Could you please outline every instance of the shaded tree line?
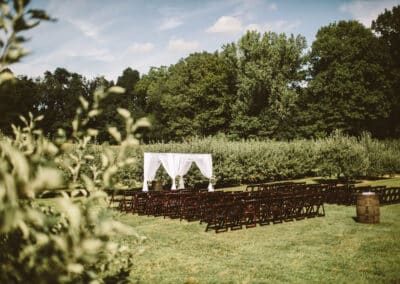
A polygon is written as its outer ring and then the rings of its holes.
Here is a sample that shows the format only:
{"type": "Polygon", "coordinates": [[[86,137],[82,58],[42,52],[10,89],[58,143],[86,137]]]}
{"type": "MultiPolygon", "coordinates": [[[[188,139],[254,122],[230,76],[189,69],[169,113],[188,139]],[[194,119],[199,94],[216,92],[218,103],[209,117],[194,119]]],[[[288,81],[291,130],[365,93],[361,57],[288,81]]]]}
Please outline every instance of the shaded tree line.
{"type": "MultiPolygon", "coordinates": [[[[121,106],[130,109],[136,109],[137,101],[132,92],[134,86],[139,79],[139,72],[128,67],[118,79],[116,83],[109,81],[103,77],[99,77],[89,80],[83,76],[74,72],[70,72],[64,68],[57,68],[54,72],[46,71],[43,77],[34,78],[29,78],[26,76],[18,76],[14,82],[10,81],[0,85],[0,110],[4,115],[0,116],[0,131],[7,135],[12,133],[11,123],[18,125],[19,115],[26,115],[30,111],[36,116],[43,115],[47,118],[37,123],[39,127],[44,130],[45,134],[49,136],[54,136],[59,128],[71,131],[71,127],[70,123],[75,117],[77,108],[80,104],[79,97],[83,97],[89,102],[91,102],[93,93],[102,88],[106,89],[114,85],[118,85],[126,89],[125,94],[117,94],[111,93],[108,97],[103,100],[102,113],[94,118],[90,123],[92,127],[101,126],[98,137],[98,141],[106,141],[111,138],[107,131],[107,127],[119,125],[124,121],[119,116],[116,109],[121,106]]],[[[139,112],[140,117],[144,115],[139,112]]]]}
{"type": "Polygon", "coordinates": [[[251,138],[291,139],[300,138],[325,137],[337,129],[352,135],[358,135],[366,131],[379,138],[399,138],[400,132],[400,5],[381,13],[369,29],[356,21],[339,21],[320,28],[309,50],[304,37],[271,32],[261,33],[250,30],[236,42],[224,45],[220,51],[194,53],[170,66],[152,67],[148,73],[141,76],[138,71],[127,67],[115,83],[100,76],[91,80],[62,68],[58,68],[53,72],[45,72],[44,76],[33,79],[22,75],[13,83],[3,84],[0,90],[0,130],[6,134],[10,133],[9,123],[17,121],[18,114],[34,110],[35,114],[44,114],[47,118],[41,126],[50,136],[59,128],[69,129],[65,122],[73,119],[80,95],[90,101],[90,94],[100,87],[120,86],[126,89],[124,94],[111,95],[105,100],[103,113],[91,122],[100,132],[98,138],[100,142],[110,140],[105,127],[122,124],[115,107],[122,106],[131,111],[136,118],[147,116],[152,122],[152,128],[145,136],[146,140],[155,141],[185,140],[197,136],[207,136],[222,135],[232,139],[251,138]]]}

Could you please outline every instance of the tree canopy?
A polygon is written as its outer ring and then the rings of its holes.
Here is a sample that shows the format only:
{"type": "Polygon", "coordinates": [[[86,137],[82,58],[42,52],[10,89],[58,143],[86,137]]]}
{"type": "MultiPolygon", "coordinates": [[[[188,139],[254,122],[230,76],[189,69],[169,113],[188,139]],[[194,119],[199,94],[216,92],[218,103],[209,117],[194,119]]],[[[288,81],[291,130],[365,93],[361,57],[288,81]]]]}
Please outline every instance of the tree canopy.
{"type": "Polygon", "coordinates": [[[385,74],[389,82],[389,86],[388,99],[391,104],[390,113],[388,119],[383,121],[380,133],[382,137],[400,137],[400,97],[399,93],[400,89],[400,5],[399,5],[390,10],[385,9],[383,13],[379,15],[377,19],[372,22],[372,28],[378,35],[378,37],[382,44],[388,51],[388,56],[386,64],[384,64],[385,74]]]}
{"type": "Polygon", "coordinates": [[[33,112],[47,117],[42,126],[48,135],[53,135],[59,127],[69,129],[65,122],[72,119],[80,96],[90,100],[89,95],[98,88],[118,85],[125,89],[124,94],[112,94],[106,99],[104,111],[91,122],[94,126],[103,125],[97,138],[100,142],[110,140],[105,127],[116,126],[121,123],[115,110],[117,105],[122,105],[133,113],[135,119],[146,116],[152,121],[152,128],[144,137],[146,141],[177,141],[190,139],[197,136],[224,135],[232,139],[253,138],[289,139],[296,138],[325,137],[337,129],[347,134],[358,135],[366,130],[376,137],[400,137],[400,5],[381,13],[372,23],[371,30],[355,20],[335,22],[320,28],[309,49],[303,36],[283,33],[248,31],[236,42],[227,43],[215,52],[197,52],[179,60],[176,64],[151,68],[147,74],[141,74],[131,67],[125,68],[115,82],[99,77],[89,80],[81,75],[62,68],[46,72],[39,78],[18,77],[15,83],[4,84],[0,90],[1,110],[0,129],[6,133],[10,133],[9,123],[16,121],[19,113],[33,112]]]}
{"type": "Polygon", "coordinates": [[[382,49],[378,40],[371,31],[356,21],[341,21],[321,28],[316,35],[316,39],[313,43],[310,55],[310,79],[306,94],[306,102],[304,111],[310,113],[306,121],[306,135],[312,136],[316,133],[323,135],[329,134],[336,129],[340,129],[350,134],[357,135],[364,131],[374,131],[374,124],[381,119],[388,117],[390,106],[387,96],[387,88],[388,84],[382,64],[385,60],[386,55],[376,51],[382,49]]]}
{"type": "Polygon", "coordinates": [[[237,70],[237,79],[238,83],[237,96],[233,109],[235,113],[232,123],[232,134],[240,138],[273,137],[280,137],[285,134],[285,124],[288,118],[292,114],[292,109],[297,99],[296,87],[301,79],[302,53],[306,46],[305,38],[301,36],[289,36],[269,32],[262,35],[254,31],[246,33],[239,41],[237,45],[236,58],[238,67],[237,70]]]}

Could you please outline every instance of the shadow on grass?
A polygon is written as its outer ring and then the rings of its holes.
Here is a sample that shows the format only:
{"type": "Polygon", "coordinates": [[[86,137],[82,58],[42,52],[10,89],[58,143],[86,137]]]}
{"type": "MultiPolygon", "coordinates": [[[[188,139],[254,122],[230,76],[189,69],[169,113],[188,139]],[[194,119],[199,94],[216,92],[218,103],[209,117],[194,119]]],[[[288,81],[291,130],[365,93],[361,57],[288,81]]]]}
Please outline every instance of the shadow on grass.
{"type": "Polygon", "coordinates": [[[355,184],[360,182],[362,181],[354,180],[338,179],[320,178],[316,178],[312,180],[319,184],[334,184],[332,185],[339,184],[355,184]]]}
{"type": "Polygon", "coordinates": [[[380,181],[389,180],[392,178],[388,177],[359,177],[358,179],[330,178],[321,178],[320,177],[311,179],[314,182],[318,184],[330,184],[334,185],[341,184],[349,184],[353,185],[366,183],[380,181]]]}

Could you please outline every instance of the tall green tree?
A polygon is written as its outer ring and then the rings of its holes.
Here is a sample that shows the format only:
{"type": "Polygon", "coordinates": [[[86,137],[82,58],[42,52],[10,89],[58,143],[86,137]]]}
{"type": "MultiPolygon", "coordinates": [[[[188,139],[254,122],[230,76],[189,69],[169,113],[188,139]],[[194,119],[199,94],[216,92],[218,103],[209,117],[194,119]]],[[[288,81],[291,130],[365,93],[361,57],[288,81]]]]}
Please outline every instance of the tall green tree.
{"type": "Polygon", "coordinates": [[[149,76],[142,79],[146,82],[150,76],[156,77],[155,81],[148,85],[147,100],[147,104],[149,113],[153,114],[153,121],[156,121],[156,127],[164,128],[156,133],[163,135],[159,138],[166,140],[179,140],[189,138],[195,136],[204,136],[213,135],[224,132],[228,129],[231,119],[232,114],[231,110],[236,94],[232,92],[234,89],[232,78],[235,74],[235,70],[231,68],[230,64],[219,52],[211,53],[203,52],[192,54],[166,69],[160,69],[151,71],[149,76]]]}
{"type": "Polygon", "coordinates": [[[133,70],[133,69],[129,67],[124,70],[123,71],[122,75],[117,78],[117,83],[115,84],[126,89],[125,90],[129,92],[133,91],[134,88],[136,84],[140,79],[140,74],[137,70],[133,70]]]}
{"type": "MultiPolygon", "coordinates": [[[[400,5],[398,5],[389,10],[385,9],[383,13],[379,15],[377,19],[372,22],[372,28],[377,34],[382,44],[388,51],[389,55],[389,59],[385,65],[385,73],[389,81],[390,85],[388,89],[388,100],[391,104],[389,118],[383,121],[379,128],[381,136],[388,137],[400,137],[400,5]]],[[[384,47],[381,52],[385,50],[384,47]]]]}
{"type": "MultiPolygon", "coordinates": [[[[122,101],[118,99],[118,94],[111,93],[108,97],[104,99],[103,104],[102,112],[98,115],[92,118],[90,122],[90,127],[98,130],[99,132],[96,138],[97,142],[112,141],[110,135],[107,130],[109,126],[118,126],[121,122],[115,108],[120,106],[125,108],[125,104],[116,105],[122,101]]],[[[93,94],[93,93],[102,89],[107,89],[114,85],[114,81],[109,81],[103,76],[98,76],[91,80],[87,81],[88,94],[93,94]]],[[[90,103],[91,101],[92,97],[87,98],[90,103]]]]}
{"type": "Polygon", "coordinates": [[[135,89],[136,84],[140,81],[140,73],[136,70],[131,69],[133,68],[128,67],[123,71],[122,75],[118,77],[116,85],[124,88],[127,100],[124,101],[122,105],[125,105],[126,108],[130,110],[132,114],[136,117],[141,117],[144,113],[145,104],[145,100],[141,95],[136,94],[135,89]]]}
{"type": "Polygon", "coordinates": [[[26,76],[19,76],[14,81],[10,81],[0,84],[0,129],[3,133],[8,135],[12,134],[11,124],[19,125],[19,115],[23,115],[25,116],[30,112],[36,114],[41,106],[40,101],[38,87],[36,80],[35,80],[26,76]]]}
{"type": "Polygon", "coordinates": [[[167,137],[168,130],[166,126],[167,125],[166,118],[164,115],[164,110],[161,104],[161,101],[167,89],[166,84],[168,77],[168,68],[164,66],[159,67],[152,67],[146,75],[142,76],[141,80],[135,85],[135,92],[144,102],[144,106],[145,114],[151,123],[151,130],[148,136],[148,140],[155,141],[168,140],[167,137]]]}
{"type": "Polygon", "coordinates": [[[64,68],[57,68],[54,72],[46,71],[43,78],[39,83],[40,101],[39,112],[45,115],[46,119],[41,122],[41,126],[45,132],[51,135],[55,134],[59,127],[70,131],[70,121],[74,118],[76,109],[79,104],[79,95],[85,98],[89,98],[88,85],[86,80],[83,76],[76,73],[72,73],[64,68]]]}
{"type": "Polygon", "coordinates": [[[10,123],[18,124],[18,114],[25,114],[29,111],[34,112],[37,98],[35,85],[33,81],[24,76],[16,79],[9,67],[10,64],[18,62],[23,57],[30,52],[24,48],[24,44],[29,40],[24,33],[25,32],[37,26],[44,21],[54,21],[44,10],[38,9],[28,9],[30,2],[29,0],[2,0],[0,3],[0,130],[8,134],[10,133],[10,123]]]}
{"type": "Polygon", "coordinates": [[[357,135],[364,131],[374,132],[376,124],[380,119],[388,117],[390,106],[387,96],[388,84],[382,64],[385,60],[386,52],[380,52],[382,46],[372,32],[357,21],[340,21],[321,28],[317,33],[310,55],[310,79],[305,97],[303,99],[302,105],[304,109],[303,117],[306,125],[300,129],[304,136],[325,136],[337,128],[350,134],[357,135]]]}
{"type": "Polygon", "coordinates": [[[233,108],[234,117],[231,126],[231,132],[233,136],[247,138],[264,137],[285,138],[293,134],[287,132],[287,123],[293,111],[297,98],[297,88],[301,79],[302,53],[306,46],[305,38],[301,36],[288,36],[271,32],[261,34],[255,31],[248,31],[239,41],[237,45],[237,80],[238,96],[233,108]]]}

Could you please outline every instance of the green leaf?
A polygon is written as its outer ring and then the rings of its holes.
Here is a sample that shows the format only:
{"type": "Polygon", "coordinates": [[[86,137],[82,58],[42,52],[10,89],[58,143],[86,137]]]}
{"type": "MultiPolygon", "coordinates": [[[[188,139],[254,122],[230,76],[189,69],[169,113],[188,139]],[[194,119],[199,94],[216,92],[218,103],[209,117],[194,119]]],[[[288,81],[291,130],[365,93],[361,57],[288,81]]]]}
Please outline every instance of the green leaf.
{"type": "Polygon", "coordinates": [[[97,253],[99,249],[100,249],[103,244],[99,239],[87,239],[82,242],[82,249],[83,249],[85,253],[93,254],[97,253]]]}
{"type": "Polygon", "coordinates": [[[1,2],[0,4],[0,8],[4,14],[4,15],[8,15],[10,12],[9,4],[8,6],[5,2],[1,2]]]}
{"type": "Polygon", "coordinates": [[[82,264],[78,263],[69,263],[67,267],[67,270],[72,273],[79,274],[81,274],[84,270],[84,268],[82,264]]]}
{"type": "Polygon", "coordinates": [[[29,14],[30,14],[32,19],[44,20],[49,21],[56,21],[56,19],[50,17],[46,12],[47,11],[35,9],[31,9],[26,12],[29,14]]]}
{"type": "Polygon", "coordinates": [[[40,21],[34,21],[29,23],[22,17],[16,18],[13,24],[14,31],[16,31],[16,32],[30,29],[38,25],[39,25],[40,21]]]}
{"type": "Polygon", "coordinates": [[[110,87],[107,91],[109,93],[123,94],[125,93],[125,89],[121,87],[117,86],[112,86],[114,87],[110,87]]]}
{"type": "Polygon", "coordinates": [[[95,185],[92,179],[90,179],[87,175],[83,174],[82,173],[81,177],[85,184],[85,187],[88,192],[93,192],[95,189],[95,185]]]}
{"type": "Polygon", "coordinates": [[[79,95],[79,99],[83,108],[83,109],[87,111],[89,107],[89,103],[84,97],[80,96],[79,95]]]}
{"type": "Polygon", "coordinates": [[[90,128],[88,129],[87,130],[88,135],[93,136],[98,136],[99,132],[99,131],[95,129],[90,128]]]}
{"type": "Polygon", "coordinates": [[[117,142],[121,142],[122,138],[121,134],[117,129],[116,127],[110,127],[109,126],[108,131],[113,137],[117,142]]]}
{"type": "Polygon", "coordinates": [[[41,115],[37,117],[33,120],[36,121],[42,121],[44,119],[44,115],[41,115]]]}
{"type": "Polygon", "coordinates": [[[72,203],[72,201],[68,198],[59,198],[58,200],[57,198],[55,205],[61,212],[65,214],[70,224],[70,228],[73,232],[74,231],[78,230],[81,223],[82,216],[80,210],[78,206],[72,203]]]}
{"type": "Polygon", "coordinates": [[[19,115],[19,119],[26,125],[28,125],[29,124],[25,117],[21,115],[19,115]]]}
{"type": "Polygon", "coordinates": [[[151,126],[151,125],[150,121],[146,118],[142,118],[138,119],[132,127],[132,132],[138,131],[136,130],[139,128],[150,128],[151,126]]]}
{"type": "Polygon", "coordinates": [[[126,109],[122,108],[117,108],[117,112],[123,117],[126,119],[130,118],[131,116],[130,112],[126,109]]]}
{"type": "Polygon", "coordinates": [[[77,163],[79,162],[79,158],[75,155],[71,153],[69,153],[69,157],[77,163]]]}
{"type": "Polygon", "coordinates": [[[29,40],[27,39],[23,36],[18,36],[16,37],[15,38],[14,42],[19,44],[22,43],[26,42],[29,40]]]}
{"type": "Polygon", "coordinates": [[[33,181],[31,181],[31,187],[37,192],[45,190],[47,190],[59,188],[63,185],[63,181],[62,174],[59,170],[55,168],[45,167],[39,167],[37,171],[36,175],[33,181]]]}
{"type": "Polygon", "coordinates": [[[94,109],[92,110],[88,113],[88,117],[93,117],[98,116],[101,112],[102,111],[98,109],[94,109]]]}
{"type": "Polygon", "coordinates": [[[0,85],[4,83],[5,82],[12,80],[16,79],[15,78],[14,76],[11,72],[5,71],[7,72],[1,72],[0,75],[0,85]]]}
{"type": "Polygon", "coordinates": [[[75,133],[78,129],[78,125],[79,123],[77,119],[74,119],[72,122],[72,128],[74,132],[75,130],[75,133]]]}
{"type": "Polygon", "coordinates": [[[101,155],[101,159],[102,167],[103,169],[107,167],[108,167],[109,163],[109,158],[107,157],[108,156],[102,153],[101,155]]]}

